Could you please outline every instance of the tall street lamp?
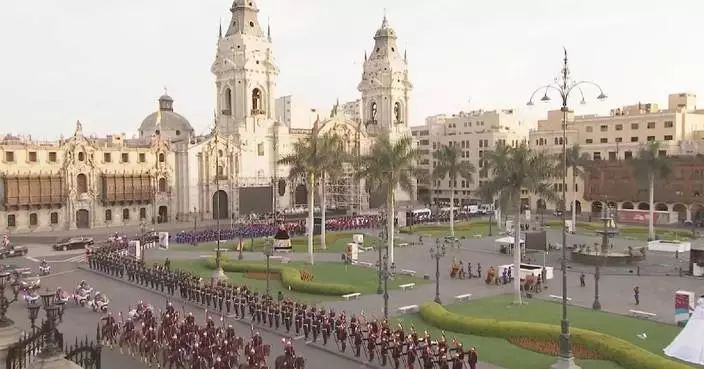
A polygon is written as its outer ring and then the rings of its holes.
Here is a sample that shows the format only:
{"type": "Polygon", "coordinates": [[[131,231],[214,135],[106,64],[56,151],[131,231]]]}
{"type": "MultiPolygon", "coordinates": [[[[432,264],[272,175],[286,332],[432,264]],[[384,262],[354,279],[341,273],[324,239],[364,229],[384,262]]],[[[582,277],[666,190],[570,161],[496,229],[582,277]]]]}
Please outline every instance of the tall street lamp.
{"type": "Polygon", "coordinates": [[[436,280],[436,286],[435,297],[434,302],[441,304],[440,293],[440,267],[439,262],[441,258],[445,256],[446,252],[446,244],[442,243],[440,239],[436,239],[436,244],[435,248],[431,248],[430,253],[432,258],[435,258],[436,264],[436,274],[435,272],[436,280]]]}
{"type": "Polygon", "coordinates": [[[215,157],[215,185],[216,189],[215,194],[215,208],[213,212],[216,217],[216,226],[217,232],[215,270],[212,278],[217,281],[223,280],[227,278],[222,268],[221,253],[221,212],[219,179],[222,174],[221,172],[219,159],[220,151],[218,148],[219,138],[219,128],[217,120],[216,120],[211,134],[213,138],[214,145],[212,149],[213,153],[212,153],[215,157]]]}
{"type": "Polygon", "coordinates": [[[269,238],[271,239],[267,239],[263,252],[266,257],[266,293],[267,299],[270,295],[270,258],[273,254],[274,248],[274,242],[273,238],[269,238]]]}
{"type": "Polygon", "coordinates": [[[388,303],[389,299],[388,288],[388,281],[391,275],[391,271],[389,270],[388,257],[388,247],[386,241],[386,236],[387,234],[385,228],[382,228],[379,235],[377,243],[378,249],[378,281],[377,294],[382,295],[383,301],[383,310],[384,318],[388,320],[388,303]],[[383,249],[386,252],[382,255],[383,249]]]}
{"type": "Polygon", "coordinates": [[[551,367],[554,369],[579,368],[574,361],[574,357],[571,351],[571,342],[567,312],[567,270],[566,265],[567,233],[565,229],[566,215],[567,161],[567,142],[568,102],[569,97],[575,92],[581,96],[581,105],[586,103],[582,87],[590,86],[595,87],[599,92],[597,100],[605,100],[607,97],[599,85],[590,81],[576,81],[571,78],[568,63],[567,52],[564,48],[563,66],[560,75],[552,83],[539,87],[532,93],[527,105],[530,106],[534,105],[533,100],[538,92],[543,92],[543,97],[539,98],[541,102],[548,102],[552,100],[547,94],[556,92],[561,100],[562,124],[562,183],[560,208],[561,212],[562,232],[562,256],[561,260],[562,274],[562,308],[561,331],[559,342],[559,352],[557,362],[551,367]]]}

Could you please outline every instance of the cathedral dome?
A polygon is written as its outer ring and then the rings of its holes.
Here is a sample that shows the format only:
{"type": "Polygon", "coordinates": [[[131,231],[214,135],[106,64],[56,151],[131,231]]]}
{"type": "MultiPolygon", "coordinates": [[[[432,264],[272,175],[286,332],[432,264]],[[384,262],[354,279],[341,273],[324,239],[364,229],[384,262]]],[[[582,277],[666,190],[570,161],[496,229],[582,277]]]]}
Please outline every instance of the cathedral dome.
{"type": "Polygon", "coordinates": [[[183,134],[192,134],[194,130],[188,120],[181,115],[173,111],[173,98],[164,93],[159,99],[159,110],[148,115],[142,122],[139,128],[139,134],[143,137],[153,135],[158,129],[160,134],[165,134],[171,136],[179,136],[183,134]]]}

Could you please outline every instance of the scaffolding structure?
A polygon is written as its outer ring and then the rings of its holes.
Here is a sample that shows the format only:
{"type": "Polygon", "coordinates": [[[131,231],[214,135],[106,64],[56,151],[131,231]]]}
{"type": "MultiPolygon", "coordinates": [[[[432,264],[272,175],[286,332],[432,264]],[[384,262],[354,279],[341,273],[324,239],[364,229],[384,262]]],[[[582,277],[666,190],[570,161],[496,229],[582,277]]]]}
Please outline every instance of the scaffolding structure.
{"type": "Polygon", "coordinates": [[[364,191],[360,180],[354,179],[354,171],[350,163],[343,163],[343,171],[341,175],[326,180],[326,206],[333,207],[340,209],[361,210],[366,208],[365,202],[366,198],[366,191],[364,191]]]}

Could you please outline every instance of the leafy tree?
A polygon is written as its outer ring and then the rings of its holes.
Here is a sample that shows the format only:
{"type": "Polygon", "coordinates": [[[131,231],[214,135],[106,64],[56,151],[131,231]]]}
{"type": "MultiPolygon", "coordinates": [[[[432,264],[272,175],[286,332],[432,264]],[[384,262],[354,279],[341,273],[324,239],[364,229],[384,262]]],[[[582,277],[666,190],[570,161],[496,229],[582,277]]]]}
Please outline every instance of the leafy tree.
{"type": "Polygon", "coordinates": [[[436,164],[432,173],[432,177],[439,180],[449,179],[450,189],[450,232],[452,237],[455,237],[454,222],[454,194],[457,183],[458,177],[463,178],[470,183],[474,182],[473,176],[476,172],[475,166],[467,160],[463,160],[461,156],[462,152],[458,146],[443,145],[436,151],[433,154],[436,164]]]}
{"type": "Polygon", "coordinates": [[[672,173],[672,162],[665,155],[661,155],[662,147],[661,143],[657,141],[652,141],[640,149],[636,158],[630,161],[636,174],[641,180],[646,180],[649,187],[649,218],[648,222],[649,240],[655,240],[654,219],[655,204],[654,201],[654,189],[655,181],[659,179],[665,179],[672,173]]]}

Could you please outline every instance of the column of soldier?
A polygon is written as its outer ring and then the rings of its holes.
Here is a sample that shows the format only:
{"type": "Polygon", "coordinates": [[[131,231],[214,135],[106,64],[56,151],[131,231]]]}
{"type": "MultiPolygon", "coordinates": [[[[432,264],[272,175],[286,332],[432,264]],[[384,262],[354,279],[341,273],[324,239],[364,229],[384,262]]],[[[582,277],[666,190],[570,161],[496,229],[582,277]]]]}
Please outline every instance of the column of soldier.
{"type": "MultiPolygon", "coordinates": [[[[192,314],[179,314],[170,302],[163,313],[155,314],[148,305],[139,306],[140,314],[126,319],[120,313],[120,320],[115,319],[110,313],[101,320],[105,322],[101,329],[103,340],[109,347],[118,346],[121,352],[125,350],[132,355],[138,354],[143,362],[159,367],[193,369],[231,369],[238,368],[255,369],[267,367],[267,358],[271,351],[271,346],[264,343],[260,334],[252,329],[250,338],[246,339],[236,335],[233,326],[225,327],[224,322],[219,328],[209,315],[204,326],[199,325],[192,314]]],[[[276,358],[276,368],[289,369],[303,369],[304,359],[296,357],[291,344],[286,342],[283,355],[276,358]]]]}
{"type": "Polygon", "coordinates": [[[441,369],[463,369],[465,361],[471,367],[476,366],[477,355],[473,348],[467,350],[454,338],[450,344],[444,333],[435,341],[427,331],[420,336],[412,326],[407,334],[400,322],[394,330],[386,319],[380,320],[373,317],[369,319],[362,314],[358,317],[353,314],[348,320],[345,313],[338,314],[333,310],[304,304],[285,298],[280,291],[277,300],[243,286],[239,287],[227,282],[205,283],[198,275],[180,270],[171,270],[169,263],[150,267],[112,249],[101,249],[88,259],[91,268],[118,278],[127,277],[128,281],[174,296],[178,293],[182,299],[201,305],[206,309],[212,309],[235,319],[248,319],[254,324],[267,326],[271,329],[283,330],[288,334],[295,333],[296,338],[304,338],[308,343],[319,342],[324,346],[332,339],[340,352],[347,352],[348,346],[355,357],[364,356],[369,362],[377,360],[382,366],[390,365],[396,369],[402,364],[407,368],[414,369],[416,364],[425,369],[437,367],[441,369]]]}

